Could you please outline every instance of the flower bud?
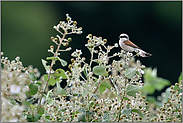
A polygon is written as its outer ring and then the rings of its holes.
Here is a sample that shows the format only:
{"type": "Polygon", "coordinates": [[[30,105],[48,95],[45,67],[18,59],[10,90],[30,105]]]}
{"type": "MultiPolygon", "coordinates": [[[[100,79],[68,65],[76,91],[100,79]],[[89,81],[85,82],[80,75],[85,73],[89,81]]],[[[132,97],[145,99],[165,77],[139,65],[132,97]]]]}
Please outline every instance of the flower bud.
{"type": "Polygon", "coordinates": [[[54,40],[54,37],[51,37],[51,40],[54,40]]]}
{"type": "Polygon", "coordinates": [[[55,38],[55,41],[58,41],[58,38],[55,38]]]}
{"type": "Polygon", "coordinates": [[[66,18],[67,21],[71,21],[70,20],[69,16],[68,18],[66,18]]]}
{"type": "Polygon", "coordinates": [[[54,49],[54,46],[52,45],[51,44],[50,49],[54,49]]]}
{"type": "Polygon", "coordinates": [[[87,35],[90,37],[88,38],[92,38],[92,34],[87,35]]]}
{"type": "Polygon", "coordinates": [[[74,61],[73,57],[71,60],[72,64],[74,61]]]}
{"type": "Polygon", "coordinates": [[[103,40],[106,44],[107,40],[107,39],[103,39],[103,40]]]}
{"type": "Polygon", "coordinates": [[[74,20],[73,25],[77,25],[77,21],[75,21],[74,20]]]}
{"type": "Polygon", "coordinates": [[[68,38],[68,41],[71,42],[72,40],[72,38],[68,38]]]}
{"type": "Polygon", "coordinates": [[[67,42],[66,41],[65,46],[68,46],[70,44],[67,42]]]}

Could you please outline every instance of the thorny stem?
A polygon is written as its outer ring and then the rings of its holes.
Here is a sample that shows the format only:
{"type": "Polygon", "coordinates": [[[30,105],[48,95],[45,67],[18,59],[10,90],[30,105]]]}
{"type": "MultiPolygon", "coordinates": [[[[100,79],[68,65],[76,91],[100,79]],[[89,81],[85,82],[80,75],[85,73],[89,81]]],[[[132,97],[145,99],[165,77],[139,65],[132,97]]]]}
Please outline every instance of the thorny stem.
{"type": "MultiPolygon", "coordinates": [[[[48,74],[48,78],[46,84],[46,85],[40,99],[38,104],[38,108],[41,104],[41,101],[44,95],[44,93],[48,85],[48,82],[51,76],[51,72],[52,68],[55,63],[55,61],[53,58],[51,64],[50,69],[48,74]]],[[[61,39],[59,39],[60,42],[57,48],[55,54],[54,52],[54,56],[55,58],[59,50],[63,40],[65,38],[66,34],[67,34],[65,30],[64,29],[65,33],[64,34],[59,31],[62,35],[63,35],[61,39]]]]}

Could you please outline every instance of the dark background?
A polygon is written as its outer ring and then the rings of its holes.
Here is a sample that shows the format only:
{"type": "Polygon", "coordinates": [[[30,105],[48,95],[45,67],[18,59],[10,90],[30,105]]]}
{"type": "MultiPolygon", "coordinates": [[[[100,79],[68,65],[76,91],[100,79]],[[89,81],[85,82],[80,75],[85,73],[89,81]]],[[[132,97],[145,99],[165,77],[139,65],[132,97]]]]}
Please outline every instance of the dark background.
{"type": "MultiPolygon", "coordinates": [[[[71,35],[73,40],[70,44],[73,51],[61,53],[62,58],[69,62],[71,57],[70,54],[76,49],[82,49],[83,55],[81,56],[85,56],[89,62],[89,52],[85,46],[84,46],[87,40],[86,36],[90,33],[98,37],[101,36],[107,39],[109,45],[114,45],[114,43],[118,42],[118,36],[122,33],[127,33],[133,42],[146,51],[153,54],[153,56],[148,58],[141,58],[137,57],[136,59],[140,59],[143,64],[148,67],[157,68],[158,76],[167,79],[173,83],[177,82],[182,66],[182,54],[181,50],[182,44],[181,45],[182,37],[182,2],[180,1],[170,2],[172,1],[164,2],[122,2],[60,2],[20,2],[2,1],[1,4],[1,51],[12,61],[16,56],[20,56],[24,66],[32,65],[40,70],[41,74],[45,74],[44,68],[41,62],[41,59],[46,59],[47,56],[51,56],[53,54],[46,52],[53,43],[50,39],[51,35],[55,37],[58,33],[53,28],[53,26],[58,24],[60,20],[65,20],[65,14],[69,13],[73,20],[77,21],[79,26],[83,27],[83,33],[80,35],[71,35]]],[[[120,48],[116,48],[116,52],[120,51],[120,48]]]]}

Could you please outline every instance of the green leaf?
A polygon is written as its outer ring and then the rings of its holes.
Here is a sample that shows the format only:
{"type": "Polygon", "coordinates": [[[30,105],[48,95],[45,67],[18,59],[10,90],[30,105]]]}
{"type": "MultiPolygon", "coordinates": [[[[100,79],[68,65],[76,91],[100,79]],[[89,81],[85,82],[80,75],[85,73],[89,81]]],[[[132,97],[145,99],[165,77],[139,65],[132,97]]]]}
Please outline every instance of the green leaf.
{"type": "Polygon", "coordinates": [[[30,122],[34,122],[33,117],[33,115],[29,114],[27,114],[27,121],[30,122]]]}
{"type": "Polygon", "coordinates": [[[55,58],[60,61],[61,64],[64,68],[67,64],[68,63],[64,60],[58,57],[55,58]]]}
{"type": "Polygon", "coordinates": [[[148,102],[152,103],[156,103],[156,98],[153,96],[147,96],[147,98],[148,102]]]}
{"type": "Polygon", "coordinates": [[[131,109],[123,109],[121,113],[125,115],[129,116],[131,112],[131,109]]]}
{"type": "Polygon", "coordinates": [[[56,79],[55,79],[52,77],[51,77],[48,82],[48,85],[50,85],[54,86],[56,83],[56,79]]]}
{"type": "Polygon", "coordinates": [[[143,119],[144,115],[144,113],[143,115],[139,109],[133,109],[130,111],[138,113],[143,119]]]}
{"type": "Polygon", "coordinates": [[[78,122],[82,122],[80,121],[85,122],[87,121],[86,118],[86,112],[85,112],[81,113],[81,114],[78,118],[78,122]]]}
{"type": "Polygon", "coordinates": [[[134,77],[134,76],[136,73],[136,68],[130,68],[125,71],[125,76],[130,79],[133,77],[134,77]]]}
{"type": "MultiPolygon", "coordinates": [[[[51,77],[48,82],[48,84],[54,86],[56,84],[57,80],[58,79],[54,79],[53,77],[51,77]]],[[[44,81],[47,82],[48,78],[48,77],[47,73],[45,76],[44,74],[44,81]]]]}
{"type": "Polygon", "coordinates": [[[66,77],[65,72],[63,69],[57,69],[54,74],[55,76],[59,78],[60,77],[62,77],[62,79],[67,79],[67,75],[66,77]]]}
{"type": "Polygon", "coordinates": [[[29,86],[30,93],[31,95],[35,95],[38,91],[38,85],[34,83],[31,83],[29,86]]]}
{"type": "Polygon", "coordinates": [[[40,115],[39,113],[34,116],[34,121],[38,121],[40,119],[41,115],[41,113],[40,115]]]}
{"type": "Polygon", "coordinates": [[[30,74],[29,72],[29,77],[32,81],[36,81],[37,79],[32,71],[30,74]]]}
{"type": "Polygon", "coordinates": [[[84,68],[84,75],[87,77],[85,78],[89,78],[87,76],[87,70],[88,69],[84,68]]]}
{"type": "Polygon", "coordinates": [[[96,75],[106,75],[107,73],[107,72],[103,66],[97,66],[93,67],[93,73],[96,75]]]}
{"type": "Polygon", "coordinates": [[[48,76],[46,73],[44,76],[44,81],[47,82],[48,76]]]}
{"type": "Polygon", "coordinates": [[[38,84],[40,87],[42,83],[41,81],[37,81],[36,84],[38,84]]]}
{"type": "Polygon", "coordinates": [[[131,96],[136,97],[136,93],[139,92],[139,88],[140,89],[138,85],[128,85],[128,88],[127,86],[126,91],[127,95],[131,96]]]}
{"type": "MultiPolygon", "coordinates": [[[[171,90],[169,86],[165,91],[165,98],[164,96],[165,100],[164,101],[167,102],[170,96],[170,90],[171,90]]],[[[163,103],[164,103],[165,102],[163,102],[163,103]]]]}
{"type": "Polygon", "coordinates": [[[77,111],[80,112],[85,112],[85,109],[83,108],[81,108],[77,111]]]}
{"type": "Polygon", "coordinates": [[[155,92],[155,88],[151,83],[147,83],[143,85],[145,86],[142,87],[142,92],[145,94],[153,94],[155,92]]]}
{"type": "Polygon", "coordinates": [[[28,107],[30,106],[30,103],[27,101],[22,101],[22,104],[28,107]]]}
{"type": "Polygon", "coordinates": [[[159,77],[157,79],[156,77],[157,84],[156,82],[155,87],[158,91],[162,90],[165,86],[172,84],[167,80],[159,77]]]}
{"type": "Polygon", "coordinates": [[[38,113],[41,115],[44,114],[44,107],[42,106],[41,105],[38,109],[38,113]]]}
{"type": "Polygon", "coordinates": [[[105,112],[103,116],[102,122],[110,122],[111,120],[110,116],[108,112],[105,112]]]}
{"type": "Polygon", "coordinates": [[[129,98],[125,97],[124,96],[124,100],[129,100],[129,98]]]}
{"type": "Polygon", "coordinates": [[[99,89],[100,94],[101,94],[107,89],[105,88],[111,89],[111,86],[109,82],[105,81],[103,81],[103,83],[99,86],[98,90],[99,89]]]}
{"type": "Polygon", "coordinates": [[[111,89],[111,84],[109,82],[105,81],[101,84],[104,86],[109,89],[111,89]]]}
{"type": "Polygon", "coordinates": [[[182,79],[182,71],[178,79],[179,84],[182,79]]]}
{"type": "Polygon", "coordinates": [[[46,71],[48,71],[50,67],[46,65],[47,61],[46,61],[42,59],[41,58],[42,62],[42,63],[46,71]]]}
{"type": "Polygon", "coordinates": [[[94,112],[86,111],[86,114],[90,115],[94,115],[94,112]]]}
{"type": "Polygon", "coordinates": [[[55,94],[58,95],[66,95],[66,91],[65,90],[61,88],[57,88],[55,91],[55,94]]]}
{"type": "Polygon", "coordinates": [[[102,85],[100,85],[98,89],[101,95],[106,89],[106,86],[102,85]]]}

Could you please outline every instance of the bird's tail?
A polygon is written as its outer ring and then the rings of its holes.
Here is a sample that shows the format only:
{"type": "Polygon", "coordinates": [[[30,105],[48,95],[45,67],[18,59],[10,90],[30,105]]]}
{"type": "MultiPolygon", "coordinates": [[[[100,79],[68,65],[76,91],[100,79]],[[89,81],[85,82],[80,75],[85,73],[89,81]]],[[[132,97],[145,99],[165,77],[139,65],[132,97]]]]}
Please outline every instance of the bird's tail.
{"type": "Polygon", "coordinates": [[[141,49],[139,53],[141,57],[148,57],[153,55],[142,50],[141,49]]]}

